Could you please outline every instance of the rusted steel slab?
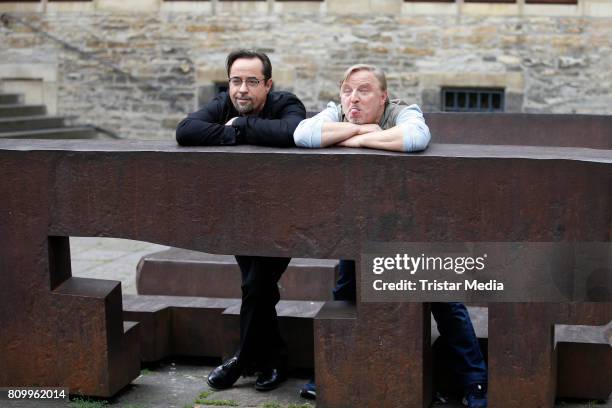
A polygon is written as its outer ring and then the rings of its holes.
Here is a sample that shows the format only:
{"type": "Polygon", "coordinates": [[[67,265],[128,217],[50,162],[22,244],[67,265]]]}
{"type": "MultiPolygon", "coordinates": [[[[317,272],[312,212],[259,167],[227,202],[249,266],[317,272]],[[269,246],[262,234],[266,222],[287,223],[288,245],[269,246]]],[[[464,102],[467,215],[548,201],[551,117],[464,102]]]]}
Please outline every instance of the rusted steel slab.
{"type": "MultiPolygon", "coordinates": [[[[78,364],[93,353],[106,351],[106,327],[87,325],[87,315],[67,312],[62,300],[51,309],[52,290],[69,279],[70,273],[50,264],[48,236],[109,236],[135,239],[214,253],[342,259],[357,259],[364,241],[610,241],[612,218],[612,168],[611,150],[512,146],[434,145],[424,153],[415,155],[345,149],[317,151],[249,147],[217,148],[180,148],[169,142],[34,142],[0,141],[0,165],[4,172],[0,193],[6,200],[0,212],[0,236],[11,244],[0,247],[0,324],[3,328],[0,346],[0,367],[0,383],[8,385],[7,372],[21,385],[36,383],[50,385],[60,377],[56,361],[69,361],[61,370],[72,373],[70,386],[82,387],[90,377],[103,378],[107,373],[103,367],[84,367],[78,364]],[[66,346],[49,351],[49,344],[70,344],[71,358],[64,358],[66,346]],[[78,337],[77,327],[86,331],[86,337],[78,337]]],[[[353,326],[341,327],[331,318],[315,327],[315,336],[334,345],[339,337],[350,336],[338,352],[333,347],[316,349],[321,391],[319,405],[333,407],[354,397],[356,390],[368,385],[367,401],[387,401],[389,406],[423,406],[429,397],[426,370],[428,335],[422,304],[385,305],[357,303],[353,326]],[[341,371],[353,373],[348,386],[339,386],[339,377],[328,374],[335,363],[341,371]],[[389,390],[397,390],[397,397],[390,401],[389,390]]],[[[505,362],[502,348],[491,347],[492,408],[505,403],[495,389],[495,373],[512,371],[518,380],[505,385],[518,397],[532,390],[521,387],[521,380],[531,379],[537,358],[518,367],[500,368],[505,362]]],[[[532,316],[538,307],[528,310],[507,309],[491,327],[504,327],[498,323],[516,314],[525,318],[526,330],[535,333],[543,318],[552,323],[557,316],[542,308],[542,316],[532,316]]],[[[116,306],[98,303],[115,326],[116,306]]],[[[552,372],[545,371],[535,379],[550,389],[552,372]]],[[[91,394],[100,395],[113,387],[100,387],[91,394]]],[[[544,350],[544,339],[534,344],[544,350]]],[[[113,339],[110,349],[121,341],[113,339]]]]}
{"type": "Polygon", "coordinates": [[[612,390],[612,376],[604,374],[612,372],[612,338],[606,338],[603,327],[599,327],[571,325],[560,325],[555,328],[555,339],[557,343],[558,354],[557,371],[557,397],[578,398],[584,398],[592,400],[604,400],[608,399],[612,390]]]}
{"type": "MultiPolygon", "coordinates": [[[[148,295],[189,296],[235,298],[241,298],[241,283],[240,270],[233,256],[210,254],[174,248],[144,256],[140,261],[137,268],[137,289],[139,294],[148,295]]],[[[336,269],[338,260],[326,260],[293,258],[279,282],[279,290],[283,300],[332,300],[331,288],[335,285],[337,276],[336,269]]]]}
{"type": "MultiPolygon", "coordinates": [[[[555,347],[554,324],[579,324],[604,325],[612,320],[612,304],[608,303],[565,304],[545,303],[500,303],[489,305],[489,395],[492,401],[504,401],[504,408],[523,407],[529,405],[547,407],[553,405],[557,387],[557,351],[555,347]],[[508,335],[509,331],[518,335],[508,335]]],[[[580,373],[586,377],[594,375],[605,375],[606,360],[602,360],[595,374],[580,373]]],[[[589,393],[606,391],[586,389],[585,393],[589,393]]],[[[612,392],[609,388],[606,397],[612,392]]]]}
{"type": "MultiPolygon", "coordinates": [[[[225,359],[234,352],[239,339],[238,326],[239,299],[223,299],[165,296],[123,295],[124,319],[138,321],[140,325],[141,360],[146,361],[157,361],[172,355],[217,357],[225,359]]],[[[612,349],[605,339],[603,327],[567,325],[556,325],[555,330],[555,341],[557,345],[557,397],[582,398],[598,400],[606,399],[612,390],[612,378],[601,373],[612,372],[612,349]]],[[[281,301],[277,307],[280,328],[288,344],[291,367],[312,368],[314,360],[313,345],[313,327],[314,317],[321,308],[323,302],[281,301]]],[[[352,344],[356,314],[354,304],[339,302],[327,303],[326,309],[319,314],[318,321],[325,321],[324,328],[331,324],[336,329],[330,334],[338,344],[337,350],[326,336],[317,337],[319,348],[327,350],[333,361],[322,360],[322,370],[329,379],[318,383],[328,384],[332,381],[347,388],[354,383],[352,369],[343,370],[341,355],[344,348],[343,343],[352,344]]],[[[448,365],[448,351],[434,342],[439,336],[435,322],[431,320],[432,343],[434,347],[435,363],[432,368],[434,373],[435,389],[444,393],[461,393],[460,381],[448,365]]],[[[468,307],[476,333],[486,357],[488,334],[488,307],[468,307]]],[[[583,314],[577,320],[597,322],[590,317],[605,309],[599,304],[590,304],[574,310],[583,314]]],[[[411,366],[422,358],[420,353],[411,347],[408,362],[411,366]]],[[[331,399],[336,394],[337,388],[320,387],[319,393],[329,393],[331,399]]],[[[364,396],[360,394],[354,399],[364,402],[364,396]]],[[[359,357],[346,357],[347,362],[359,357]]]]}
{"type": "Polygon", "coordinates": [[[432,399],[432,372],[430,338],[430,318],[429,307],[420,303],[386,304],[369,304],[367,308],[358,309],[343,302],[327,302],[315,320],[315,363],[317,387],[317,404],[326,407],[353,407],[357,406],[372,407],[428,407],[432,399]]]}
{"type": "MultiPolygon", "coordinates": [[[[329,149],[319,152],[294,149],[278,150],[253,147],[223,148],[181,148],[162,142],[111,143],[47,142],[26,146],[2,140],[3,162],[18,169],[22,160],[46,173],[42,180],[52,179],[53,190],[48,193],[53,205],[47,230],[55,235],[118,236],[219,253],[256,254],[326,258],[356,258],[362,241],[371,240],[384,241],[501,240],[609,240],[612,191],[602,188],[612,183],[612,151],[604,150],[539,147],[448,145],[434,145],[423,154],[415,155],[344,149],[329,149]]],[[[3,183],[16,184],[24,178],[17,175],[3,183]]]]}
{"type": "Polygon", "coordinates": [[[159,360],[172,355],[205,356],[221,357],[226,343],[223,330],[223,312],[229,307],[240,304],[240,299],[230,299],[164,296],[124,295],[123,319],[139,322],[141,327],[140,345],[142,361],[150,362],[159,360]]]}
{"type": "Polygon", "coordinates": [[[534,114],[514,113],[429,113],[424,115],[432,134],[432,143],[450,143],[492,145],[518,145],[572,147],[585,147],[599,149],[612,149],[612,116],[591,115],[534,114]]]}

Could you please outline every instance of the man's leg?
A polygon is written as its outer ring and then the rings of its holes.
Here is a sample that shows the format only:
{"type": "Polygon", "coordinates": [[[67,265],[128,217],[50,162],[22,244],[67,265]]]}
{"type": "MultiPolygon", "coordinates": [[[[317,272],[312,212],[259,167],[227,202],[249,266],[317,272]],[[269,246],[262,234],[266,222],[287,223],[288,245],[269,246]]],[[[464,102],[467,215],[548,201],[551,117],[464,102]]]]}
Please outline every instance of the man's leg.
{"type": "Polygon", "coordinates": [[[289,262],[291,258],[256,257],[248,256],[235,256],[242,273],[242,300],[240,316],[240,345],[236,354],[222,365],[214,369],[208,377],[208,382],[211,387],[221,389],[231,387],[238,378],[246,366],[255,363],[263,372],[257,380],[256,385],[257,390],[268,390],[276,388],[286,377],[285,365],[286,361],[286,345],[280,334],[275,307],[279,300],[280,296],[277,283],[289,262]]]}
{"type": "Polygon", "coordinates": [[[244,363],[255,362],[262,369],[279,365],[286,356],[286,345],[280,334],[275,306],[280,299],[278,284],[279,279],[290,261],[290,258],[255,257],[245,256],[236,256],[242,275],[242,300],[240,316],[240,345],[237,355],[244,363]]]}
{"type": "Polygon", "coordinates": [[[432,313],[437,323],[441,336],[451,351],[453,356],[452,364],[455,371],[460,377],[466,394],[464,403],[471,407],[486,407],[486,395],[487,371],[483,356],[467,309],[462,303],[431,303],[432,313]]]}
{"type": "Polygon", "coordinates": [[[334,300],[339,300],[356,301],[356,289],[355,266],[355,261],[351,260],[340,260],[339,265],[339,276],[335,287],[333,290],[333,296],[334,300]]]}

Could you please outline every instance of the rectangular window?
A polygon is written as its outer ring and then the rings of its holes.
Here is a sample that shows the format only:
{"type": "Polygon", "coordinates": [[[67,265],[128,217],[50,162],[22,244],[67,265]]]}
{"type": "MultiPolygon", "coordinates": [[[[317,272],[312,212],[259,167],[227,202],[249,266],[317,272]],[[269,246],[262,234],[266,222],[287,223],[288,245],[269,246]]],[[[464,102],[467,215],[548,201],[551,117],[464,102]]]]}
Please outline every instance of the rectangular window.
{"type": "Polygon", "coordinates": [[[441,110],[452,112],[504,112],[504,89],[498,88],[443,88],[441,92],[441,110]]]}

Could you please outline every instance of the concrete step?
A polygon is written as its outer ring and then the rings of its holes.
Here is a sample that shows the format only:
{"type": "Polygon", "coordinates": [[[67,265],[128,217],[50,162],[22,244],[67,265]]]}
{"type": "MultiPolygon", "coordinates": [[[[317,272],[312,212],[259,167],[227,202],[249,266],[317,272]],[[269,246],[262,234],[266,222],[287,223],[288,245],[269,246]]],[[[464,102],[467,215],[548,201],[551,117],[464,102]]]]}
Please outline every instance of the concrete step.
{"type": "Polygon", "coordinates": [[[96,138],[97,133],[94,129],[87,127],[66,127],[62,128],[30,130],[4,132],[0,132],[0,139],[91,139],[96,138]]]}
{"type": "Polygon", "coordinates": [[[4,118],[0,118],[0,132],[18,131],[31,130],[61,128],[65,127],[66,118],[59,116],[46,116],[43,115],[39,116],[28,116],[4,118]]]}
{"type": "Polygon", "coordinates": [[[12,104],[4,104],[0,106],[0,118],[13,117],[42,115],[46,114],[46,106],[42,105],[34,105],[12,104]]]}
{"type": "MultiPolygon", "coordinates": [[[[241,277],[240,270],[233,256],[208,254],[206,253],[172,248],[170,249],[142,257],[137,268],[137,293],[148,295],[197,296],[212,297],[241,298],[241,277]]],[[[331,291],[336,281],[336,260],[325,260],[293,258],[279,283],[282,300],[332,300],[331,291]]]]}
{"type": "Polygon", "coordinates": [[[0,104],[19,104],[23,103],[23,95],[21,94],[4,93],[0,93],[0,104]]]}

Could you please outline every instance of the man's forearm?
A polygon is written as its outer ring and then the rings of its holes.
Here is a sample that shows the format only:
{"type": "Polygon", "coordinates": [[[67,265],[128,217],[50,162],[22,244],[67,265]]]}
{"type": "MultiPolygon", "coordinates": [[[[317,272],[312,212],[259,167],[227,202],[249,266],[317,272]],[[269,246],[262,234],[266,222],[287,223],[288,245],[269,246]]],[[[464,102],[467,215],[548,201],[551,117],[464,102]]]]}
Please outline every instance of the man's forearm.
{"type": "Polygon", "coordinates": [[[346,122],[324,122],[321,129],[321,147],[327,147],[336,144],[360,133],[360,127],[359,125],[346,122]]]}
{"type": "Polygon", "coordinates": [[[280,119],[266,119],[254,117],[238,117],[233,121],[232,126],[239,129],[240,138],[243,143],[256,145],[282,147],[290,147],[295,146],[293,135],[295,129],[303,118],[299,116],[291,116],[280,119]]]}
{"type": "Polygon", "coordinates": [[[376,131],[358,135],[349,138],[339,143],[339,146],[368,148],[395,151],[403,151],[403,132],[401,127],[397,126],[389,129],[381,131],[376,131]]]}
{"type": "Polygon", "coordinates": [[[189,117],[181,121],[177,127],[176,134],[177,143],[183,146],[222,145],[232,145],[236,144],[236,134],[235,130],[217,123],[211,123],[201,120],[189,117]]]}
{"type": "Polygon", "coordinates": [[[396,151],[404,151],[403,140],[403,135],[401,131],[397,132],[395,128],[394,128],[383,131],[370,133],[359,136],[361,137],[361,146],[368,148],[385,150],[396,151]]]}

